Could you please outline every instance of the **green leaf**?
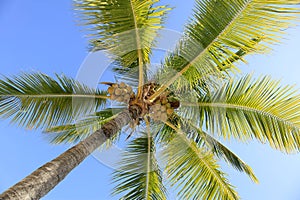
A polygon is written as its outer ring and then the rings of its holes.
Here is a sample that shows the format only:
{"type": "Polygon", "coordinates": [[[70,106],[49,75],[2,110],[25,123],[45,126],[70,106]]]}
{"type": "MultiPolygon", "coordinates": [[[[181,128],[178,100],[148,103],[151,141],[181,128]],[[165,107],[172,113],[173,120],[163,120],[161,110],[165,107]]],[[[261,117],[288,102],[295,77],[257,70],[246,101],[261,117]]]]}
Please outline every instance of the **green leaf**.
{"type": "Polygon", "coordinates": [[[171,186],[175,186],[179,190],[178,195],[180,199],[214,199],[212,200],[220,199],[239,199],[239,198],[236,192],[225,177],[224,173],[220,171],[220,168],[211,152],[197,146],[195,142],[189,139],[179,130],[172,140],[164,147],[163,157],[167,163],[167,167],[166,172],[171,183],[171,186]]]}
{"type": "MultiPolygon", "coordinates": [[[[223,159],[237,170],[246,173],[255,183],[259,182],[250,166],[249,166],[234,153],[219,141],[209,134],[197,127],[193,122],[195,120],[187,120],[182,118],[176,115],[170,120],[171,124],[177,124],[188,138],[193,140],[197,145],[199,147],[206,151],[211,152],[219,159],[223,159]]],[[[173,140],[176,135],[176,130],[166,124],[158,127],[158,131],[157,138],[160,143],[162,143],[162,146],[168,145],[169,142],[173,140]]]]}
{"type": "Polygon", "coordinates": [[[148,134],[143,134],[143,137],[137,138],[130,142],[120,162],[120,166],[118,168],[113,174],[113,182],[118,185],[113,189],[113,195],[125,193],[122,199],[134,200],[138,199],[157,200],[162,200],[166,199],[166,190],[162,183],[162,174],[159,168],[157,161],[155,157],[155,144],[152,136],[146,135],[148,134]]]}
{"type": "Polygon", "coordinates": [[[257,183],[259,182],[253,171],[249,165],[248,165],[242,160],[234,153],[219,141],[204,131],[200,129],[196,129],[198,130],[193,134],[189,134],[190,138],[192,135],[192,139],[196,142],[198,146],[205,148],[206,148],[219,158],[225,159],[224,160],[238,171],[246,173],[253,182],[257,183]]]}
{"type": "Polygon", "coordinates": [[[166,77],[173,77],[165,79],[164,85],[172,87],[176,89],[191,88],[200,81],[208,82],[207,77],[212,75],[218,77],[222,77],[224,73],[230,69],[237,69],[232,63],[238,60],[243,60],[242,57],[250,53],[264,53],[270,51],[270,45],[279,43],[285,29],[292,25],[291,22],[297,18],[300,10],[296,5],[299,4],[299,0],[276,0],[272,1],[268,0],[229,0],[225,1],[207,0],[196,0],[196,4],[194,10],[194,14],[187,26],[183,36],[174,52],[167,56],[161,73],[167,73],[166,77]]]}
{"type": "Polygon", "coordinates": [[[191,110],[186,112],[194,113],[197,112],[200,123],[199,128],[203,124],[205,129],[212,133],[216,133],[221,136],[227,139],[233,137],[245,142],[250,139],[255,138],[263,143],[268,142],[272,147],[288,153],[299,151],[300,143],[300,95],[295,95],[296,91],[291,86],[279,87],[279,81],[274,81],[267,77],[263,77],[256,80],[252,80],[251,76],[248,75],[238,80],[232,80],[227,82],[223,86],[207,95],[200,98],[196,106],[192,103],[186,103],[182,102],[183,107],[191,110]]]}
{"type": "MultiPolygon", "coordinates": [[[[81,119],[79,120],[74,123],[70,124],[66,124],[58,126],[51,127],[43,131],[49,135],[47,136],[51,138],[51,143],[59,144],[62,143],[75,143],[80,141],[84,139],[94,132],[100,129],[102,125],[115,118],[118,114],[120,112],[124,109],[121,108],[109,108],[95,113],[95,115],[86,117],[87,118],[81,119]]],[[[114,135],[115,136],[118,134],[114,135]]]]}
{"type": "Polygon", "coordinates": [[[125,70],[120,70],[115,67],[114,66],[113,70],[115,78],[117,82],[123,82],[131,86],[132,88],[137,89],[139,84],[139,75],[138,68],[132,68],[125,70]]]}
{"type": "Polygon", "coordinates": [[[91,89],[84,85],[72,79],[65,76],[60,76],[56,75],[57,80],[54,79],[42,73],[34,73],[30,74],[24,73],[18,76],[5,77],[0,80],[0,116],[4,118],[11,118],[12,122],[16,123],[20,126],[26,127],[32,129],[39,128],[45,128],[57,125],[69,123],[74,119],[93,113],[102,107],[106,102],[106,93],[98,90],[91,89]]]}
{"type": "Polygon", "coordinates": [[[115,56],[115,59],[119,61],[121,66],[125,69],[149,63],[149,56],[155,39],[158,35],[157,31],[163,27],[164,17],[168,10],[167,6],[157,6],[158,0],[150,0],[146,1],[134,0],[113,0],[109,1],[105,0],[76,0],[75,6],[87,26],[90,27],[91,37],[91,49],[94,51],[106,49],[115,56]]]}

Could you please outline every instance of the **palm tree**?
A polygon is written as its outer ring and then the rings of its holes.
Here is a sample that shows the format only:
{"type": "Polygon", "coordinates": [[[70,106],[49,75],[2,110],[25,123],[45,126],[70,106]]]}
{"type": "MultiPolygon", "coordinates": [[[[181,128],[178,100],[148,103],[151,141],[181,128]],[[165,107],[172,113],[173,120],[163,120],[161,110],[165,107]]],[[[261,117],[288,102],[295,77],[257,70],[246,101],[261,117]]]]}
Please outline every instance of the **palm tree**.
{"type": "Polygon", "coordinates": [[[0,195],[0,199],[38,199],[45,195],[61,181],[90,154],[105,143],[107,146],[117,141],[121,133],[128,132],[135,134],[128,140],[127,149],[112,177],[116,185],[112,193],[122,195],[124,199],[166,199],[166,182],[169,187],[176,186],[180,199],[240,199],[237,193],[217,164],[218,159],[223,159],[238,170],[247,174],[254,182],[258,181],[251,168],[229,149],[221,143],[219,139],[228,139],[232,137],[237,140],[243,142],[255,139],[263,143],[268,143],[274,148],[287,153],[298,152],[300,145],[300,110],[299,105],[300,97],[291,86],[281,87],[279,82],[267,77],[255,79],[248,75],[238,78],[232,78],[238,61],[244,61],[246,54],[267,52],[272,44],[276,44],[284,31],[296,17],[299,12],[297,5],[300,0],[229,0],[225,1],[205,0],[196,0],[193,15],[185,27],[184,34],[174,50],[163,59],[160,68],[152,72],[146,66],[151,63],[151,56],[159,32],[163,27],[163,22],[170,9],[156,0],[143,1],[139,0],[76,0],[75,5],[91,33],[90,51],[108,50],[114,62],[112,71],[122,77],[123,82],[113,83],[102,83],[109,86],[107,91],[90,88],[71,78],[60,76],[53,78],[41,73],[23,74],[12,77],[4,77],[0,82],[0,115],[11,120],[21,126],[35,129],[39,128],[54,135],[52,142],[59,143],[67,142],[77,144],[58,157],[44,165],[0,195]],[[116,107],[107,108],[108,101],[120,102],[116,107]],[[157,147],[163,147],[161,154],[157,155],[157,147]]]}

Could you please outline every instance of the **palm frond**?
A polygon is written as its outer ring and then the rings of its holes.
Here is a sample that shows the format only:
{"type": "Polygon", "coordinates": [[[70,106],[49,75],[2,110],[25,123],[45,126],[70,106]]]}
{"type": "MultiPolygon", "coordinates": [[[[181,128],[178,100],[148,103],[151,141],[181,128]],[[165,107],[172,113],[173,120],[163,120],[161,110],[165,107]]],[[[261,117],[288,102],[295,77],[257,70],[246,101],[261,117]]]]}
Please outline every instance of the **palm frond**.
{"type": "Polygon", "coordinates": [[[57,80],[54,79],[42,73],[34,73],[30,74],[24,73],[18,76],[8,77],[3,77],[0,81],[0,116],[4,118],[11,118],[11,122],[18,123],[18,125],[33,129],[40,127],[45,128],[57,125],[69,123],[80,116],[93,113],[106,103],[106,92],[91,89],[73,79],[63,76],[56,75],[57,80]]]}
{"type": "Polygon", "coordinates": [[[217,90],[213,91],[210,95],[202,96],[196,106],[193,104],[182,102],[182,106],[190,110],[186,112],[194,113],[198,111],[200,121],[199,128],[203,125],[205,129],[212,133],[217,133],[225,138],[233,137],[243,141],[255,138],[263,143],[268,142],[272,147],[288,153],[299,151],[300,143],[300,95],[295,94],[296,90],[292,86],[279,87],[279,81],[272,81],[270,77],[263,77],[253,81],[250,74],[237,80],[231,80],[217,90]]]}
{"type": "Polygon", "coordinates": [[[51,143],[59,144],[62,143],[75,143],[80,141],[84,139],[97,130],[99,130],[103,124],[115,118],[118,114],[120,112],[124,109],[121,108],[108,108],[95,113],[95,115],[84,118],[79,120],[74,123],[51,127],[43,131],[51,138],[51,143]]]}
{"type": "MultiPolygon", "coordinates": [[[[172,124],[177,124],[177,126],[180,126],[181,131],[185,133],[187,138],[192,139],[197,145],[199,147],[206,151],[212,152],[218,159],[223,159],[237,170],[243,172],[247,174],[251,180],[257,183],[259,182],[253,171],[249,165],[248,165],[242,160],[233,152],[225,146],[222,143],[212,136],[194,125],[192,121],[184,119],[177,115],[174,115],[170,122],[172,124]]],[[[175,127],[171,127],[165,124],[156,128],[158,129],[157,139],[163,146],[168,145],[169,142],[173,140],[179,130],[175,127]]]]}
{"type": "Polygon", "coordinates": [[[121,199],[135,200],[139,199],[156,200],[162,200],[166,199],[166,190],[162,183],[162,174],[159,168],[157,161],[155,157],[155,144],[152,136],[145,134],[144,137],[140,137],[135,139],[128,145],[120,163],[120,167],[113,173],[113,182],[118,185],[113,189],[113,195],[122,193],[127,192],[121,199]]]}
{"type": "Polygon", "coordinates": [[[149,55],[154,44],[155,37],[158,35],[157,31],[162,28],[162,25],[164,21],[165,15],[169,9],[165,6],[159,6],[155,5],[159,0],[142,1],[138,0],[113,0],[109,1],[105,0],[75,0],[75,6],[81,15],[87,26],[90,27],[91,37],[90,43],[92,51],[106,49],[116,57],[115,59],[119,61],[121,66],[125,68],[136,67],[142,64],[149,63],[149,55]]]}
{"type": "MultiPolygon", "coordinates": [[[[178,195],[180,199],[229,199],[239,199],[239,198],[236,192],[225,177],[224,173],[220,171],[220,168],[211,152],[199,147],[194,141],[187,138],[181,131],[177,131],[174,138],[164,147],[163,156],[167,163],[166,171],[172,186],[176,186],[179,190],[178,195]]],[[[173,127],[172,123],[170,128],[173,127]]]]}
{"type": "Polygon", "coordinates": [[[248,165],[242,160],[234,153],[219,141],[204,131],[200,129],[196,130],[198,131],[188,134],[196,143],[197,145],[201,147],[206,148],[210,151],[220,159],[224,159],[224,160],[238,171],[246,173],[253,182],[257,183],[259,182],[252,169],[249,165],[248,165]]]}
{"type": "Polygon", "coordinates": [[[194,9],[194,14],[187,26],[183,37],[174,52],[167,56],[161,73],[167,73],[166,77],[173,77],[166,80],[161,90],[167,87],[171,86],[175,88],[191,88],[202,80],[206,81],[208,75],[212,75],[220,77],[230,69],[237,69],[232,63],[238,60],[243,60],[242,57],[250,53],[260,53],[269,52],[271,44],[275,44],[279,42],[285,29],[292,25],[291,22],[298,17],[300,8],[295,5],[299,4],[299,0],[276,0],[272,1],[268,0],[230,0],[226,1],[206,0],[196,0],[196,5],[194,9]]]}
{"type": "Polygon", "coordinates": [[[139,72],[138,68],[131,68],[124,70],[126,69],[119,69],[116,67],[114,67],[113,70],[115,77],[116,81],[119,82],[123,82],[131,86],[132,88],[137,89],[139,85],[139,72]]]}

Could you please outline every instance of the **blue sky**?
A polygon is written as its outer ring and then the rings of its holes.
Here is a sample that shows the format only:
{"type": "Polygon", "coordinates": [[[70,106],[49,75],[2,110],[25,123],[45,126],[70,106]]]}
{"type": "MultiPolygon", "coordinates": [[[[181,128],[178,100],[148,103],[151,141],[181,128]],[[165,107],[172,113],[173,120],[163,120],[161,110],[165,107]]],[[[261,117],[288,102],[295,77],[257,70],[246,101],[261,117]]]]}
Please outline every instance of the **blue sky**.
{"type": "MultiPolygon", "coordinates": [[[[41,1],[35,0],[0,0],[0,50],[1,54],[0,65],[0,74],[5,75],[17,74],[21,72],[40,71],[50,75],[63,73],[69,76],[75,77],[80,66],[87,55],[87,42],[84,36],[83,28],[76,25],[77,19],[74,15],[71,0],[45,0],[41,1]]],[[[229,173],[229,178],[244,199],[249,200],[271,199],[276,200],[295,200],[300,199],[300,192],[299,188],[300,182],[300,155],[286,155],[272,149],[266,145],[253,142],[246,145],[237,143],[232,141],[227,144],[245,161],[252,166],[260,181],[259,185],[253,184],[245,175],[238,173],[223,164],[223,168],[229,173]]],[[[40,130],[32,131],[19,128],[5,120],[0,120],[0,128],[1,139],[0,144],[0,193],[20,180],[40,166],[54,158],[66,150],[70,145],[50,145],[42,134],[40,130]]],[[[109,196],[111,187],[110,180],[111,169],[103,165],[91,156],[78,167],[61,183],[43,199],[50,200],[114,199],[109,196]]],[[[248,56],[249,65],[242,65],[241,69],[246,72],[252,72],[256,75],[263,74],[271,74],[274,78],[281,79],[284,84],[292,84],[298,89],[300,85],[298,56],[299,57],[300,36],[299,36],[300,26],[289,30],[281,44],[274,47],[274,51],[270,55],[248,56]]],[[[167,21],[168,28],[180,31],[184,22],[191,11],[193,1],[164,1],[175,7],[167,21]]]]}

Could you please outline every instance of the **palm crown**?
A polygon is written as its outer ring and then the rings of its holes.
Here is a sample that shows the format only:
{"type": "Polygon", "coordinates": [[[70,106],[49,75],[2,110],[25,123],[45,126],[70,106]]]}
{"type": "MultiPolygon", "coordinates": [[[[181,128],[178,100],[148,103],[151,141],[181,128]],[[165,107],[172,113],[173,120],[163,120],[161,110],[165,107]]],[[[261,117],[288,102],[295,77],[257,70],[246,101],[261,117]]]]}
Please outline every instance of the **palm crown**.
{"type": "Polygon", "coordinates": [[[126,149],[113,176],[113,180],[116,185],[112,193],[122,195],[124,199],[166,199],[168,186],[177,187],[179,199],[240,199],[234,187],[230,184],[217,162],[222,158],[236,169],[247,174],[255,182],[259,182],[251,168],[236,155],[220,142],[219,139],[235,139],[243,142],[256,139],[263,143],[267,142],[274,148],[287,153],[298,152],[300,145],[300,110],[299,106],[300,97],[291,86],[284,87],[269,77],[253,78],[249,75],[238,78],[232,78],[232,73],[238,70],[236,63],[244,60],[244,56],[253,53],[264,53],[269,51],[271,45],[279,41],[285,28],[290,27],[300,10],[295,6],[300,3],[296,0],[229,0],[225,1],[205,0],[196,0],[193,14],[186,26],[182,37],[174,50],[163,59],[159,68],[151,73],[147,66],[151,63],[151,57],[159,32],[163,27],[164,19],[171,10],[168,6],[161,5],[158,0],[112,0],[108,1],[98,0],[75,0],[75,6],[85,25],[89,26],[91,51],[107,50],[114,61],[113,71],[121,77],[121,82],[117,83],[104,82],[108,87],[107,91],[90,88],[71,78],[59,76],[54,79],[42,73],[27,74],[11,77],[6,77],[0,80],[0,116],[10,118],[20,126],[43,129],[46,133],[54,133],[52,143],[76,143],[83,140],[106,124],[116,119],[128,109],[130,113],[130,118],[122,129],[109,137],[106,145],[116,142],[122,132],[133,132],[134,136],[129,138],[126,149]],[[116,107],[107,108],[108,101],[120,102],[116,107]],[[163,151],[158,156],[157,147],[163,147],[163,151]]]}

